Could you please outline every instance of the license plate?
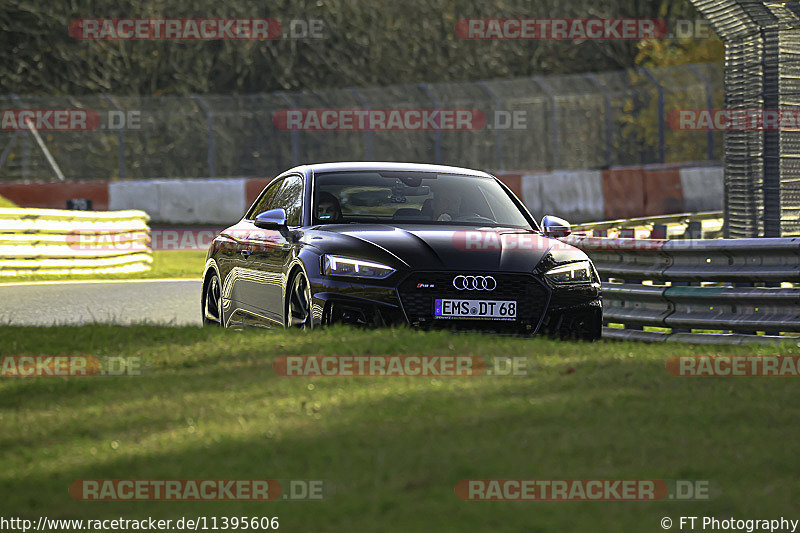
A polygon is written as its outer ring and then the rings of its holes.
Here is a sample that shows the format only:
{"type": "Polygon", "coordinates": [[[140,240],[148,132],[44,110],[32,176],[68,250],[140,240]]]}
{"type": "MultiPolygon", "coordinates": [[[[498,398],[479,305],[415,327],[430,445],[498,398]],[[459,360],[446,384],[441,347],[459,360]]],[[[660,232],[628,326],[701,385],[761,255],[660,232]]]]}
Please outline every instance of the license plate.
{"type": "Polygon", "coordinates": [[[452,319],[456,318],[465,319],[486,319],[515,320],[517,307],[516,301],[481,300],[441,299],[435,299],[434,308],[434,317],[440,319],[452,319]]]}

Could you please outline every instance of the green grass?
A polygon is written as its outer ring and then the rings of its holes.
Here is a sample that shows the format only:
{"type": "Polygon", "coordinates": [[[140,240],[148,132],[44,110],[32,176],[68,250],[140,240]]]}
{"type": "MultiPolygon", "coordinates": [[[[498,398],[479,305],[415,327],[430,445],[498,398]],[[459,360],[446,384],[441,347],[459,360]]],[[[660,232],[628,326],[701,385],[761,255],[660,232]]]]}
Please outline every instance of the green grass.
{"type": "Polygon", "coordinates": [[[7,276],[0,277],[0,282],[56,281],[106,279],[149,279],[172,278],[192,278],[196,279],[202,277],[205,262],[206,252],[201,250],[166,250],[166,251],[153,251],[153,259],[152,268],[146,272],[127,274],[99,274],[77,275],[41,275],[7,276]]]}
{"type": "Polygon", "coordinates": [[[0,354],[79,354],[139,357],[145,362],[143,375],[135,377],[0,379],[0,495],[0,516],[83,518],[213,516],[279,516],[283,531],[659,531],[662,516],[707,516],[747,518],[795,518],[798,483],[795,470],[800,406],[796,401],[798,381],[790,378],[687,379],[669,376],[663,362],[670,355],[800,353],[798,347],[725,347],[602,342],[593,344],[393,330],[361,332],[336,327],[307,334],[279,331],[221,331],[217,329],[95,326],[82,328],[0,328],[0,354]],[[455,483],[471,478],[646,478],[712,480],[722,494],[709,502],[467,503],[454,496],[455,483]],[[77,502],[66,493],[70,481],[88,478],[221,478],[326,479],[335,492],[323,502],[77,502]],[[528,376],[457,378],[281,378],[274,373],[270,362],[281,354],[456,354],[527,357],[528,376]]]}

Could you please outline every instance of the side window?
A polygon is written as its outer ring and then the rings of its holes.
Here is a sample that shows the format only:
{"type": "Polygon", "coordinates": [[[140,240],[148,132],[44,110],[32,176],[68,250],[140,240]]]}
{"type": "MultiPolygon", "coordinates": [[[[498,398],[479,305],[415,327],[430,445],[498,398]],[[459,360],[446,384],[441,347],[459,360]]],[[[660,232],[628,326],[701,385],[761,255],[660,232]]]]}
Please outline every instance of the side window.
{"type": "Polygon", "coordinates": [[[246,218],[252,221],[258,215],[268,210],[273,199],[278,192],[282,183],[286,181],[285,179],[281,180],[277,180],[273,181],[251,209],[246,218]]]}
{"type": "Polygon", "coordinates": [[[302,178],[298,176],[288,176],[283,182],[280,189],[271,201],[269,209],[283,208],[287,213],[287,226],[300,226],[302,214],[303,182],[302,178]]]}

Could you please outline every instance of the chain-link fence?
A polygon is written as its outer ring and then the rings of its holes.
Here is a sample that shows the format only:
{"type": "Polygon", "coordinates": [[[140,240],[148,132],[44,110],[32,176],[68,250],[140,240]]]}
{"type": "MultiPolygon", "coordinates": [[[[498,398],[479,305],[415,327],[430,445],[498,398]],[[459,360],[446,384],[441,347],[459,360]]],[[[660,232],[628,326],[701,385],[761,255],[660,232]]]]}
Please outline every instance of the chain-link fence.
{"type": "Polygon", "coordinates": [[[295,93],[129,97],[101,95],[89,96],[38,97],[7,95],[0,97],[3,121],[0,133],[0,179],[53,179],[55,174],[43,148],[47,149],[67,179],[269,176],[297,164],[339,160],[367,160],[429,162],[498,170],[535,169],[586,169],[622,165],[723,159],[722,132],[674,130],[668,118],[671,111],[682,109],[713,109],[723,107],[723,65],[714,63],[655,69],[642,69],[605,73],[457,83],[419,84],[295,93]],[[312,115],[318,118],[330,110],[380,113],[388,117],[395,109],[401,113],[400,125],[381,127],[357,127],[337,122],[335,129],[303,122],[312,115]],[[440,120],[435,128],[409,127],[409,111],[433,113],[469,110],[470,124],[464,128],[448,128],[440,120]],[[84,110],[90,115],[86,126],[65,131],[41,116],[48,110],[84,110]],[[24,117],[18,110],[32,110],[41,141],[20,123],[24,117]],[[302,119],[287,126],[286,113],[292,111],[302,119]]]}
{"type": "Polygon", "coordinates": [[[693,4],[706,17],[725,44],[725,107],[734,112],[761,110],[780,120],[780,126],[730,130],[725,140],[725,235],[731,237],[778,237],[800,235],[800,128],[796,117],[800,117],[798,98],[800,74],[800,6],[795,2],[755,2],[747,0],[692,0],[693,4]]]}

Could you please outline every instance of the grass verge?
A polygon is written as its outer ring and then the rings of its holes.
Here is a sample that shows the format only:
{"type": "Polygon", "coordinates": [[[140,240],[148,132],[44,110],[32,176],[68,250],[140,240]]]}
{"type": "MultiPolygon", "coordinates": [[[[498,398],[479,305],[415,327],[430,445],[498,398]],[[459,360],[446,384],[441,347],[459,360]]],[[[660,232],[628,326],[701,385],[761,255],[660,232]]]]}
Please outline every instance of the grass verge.
{"type": "Polygon", "coordinates": [[[747,518],[794,517],[798,482],[794,470],[795,450],[786,444],[798,439],[797,381],[789,378],[692,379],[671,377],[663,364],[670,355],[800,353],[796,346],[778,348],[605,342],[591,344],[402,330],[358,331],[335,327],[309,334],[281,331],[221,331],[216,329],[96,326],[79,328],[0,328],[0,355],[51,354],[140,357],[145,367],[141,376],[124,377],[0,379],[0,494],[0,516],[67,518],[177,518],[181,516],[279,516],[283,531],[658,531],[661,517],[708,516],[747,518]],[[722,493],[711,501],[548,503],[465,502],[454,496],[455,483],[470,478],[634,478],[712,480],[722,493]],[[335,493],[322,502],[78,502],[66,492],[71,481],[88,478],[178,479],[323,479],[332,485],[335,493]],[[270,366],[277,354],[456,354],[527,357],[527,376],[459,378],[281,378],[270,366]]]}

